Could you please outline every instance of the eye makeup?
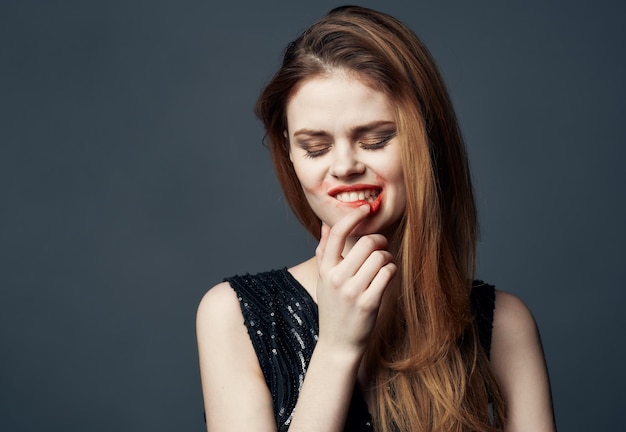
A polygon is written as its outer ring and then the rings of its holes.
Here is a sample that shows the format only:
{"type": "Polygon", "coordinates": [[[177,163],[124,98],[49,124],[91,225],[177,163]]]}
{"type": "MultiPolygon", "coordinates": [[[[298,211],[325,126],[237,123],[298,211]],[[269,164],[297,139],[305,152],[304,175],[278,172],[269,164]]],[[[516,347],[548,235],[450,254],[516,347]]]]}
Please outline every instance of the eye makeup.
{"type": "MultiPolygon", "coordinates": [[[[385,121],[378,121],[370,124],[356,127],[350,131],[351,141],[357,144],[364,150],[375,150],[384,148],[391,140],[397,136],[397,131],[393,122],[385,121]]],[[[331,135],[324,131],[303,129],[295,132],[294,137],[297,145],[305,151],[305,157],[310,158],[315,158],[323,155],[329,151],[333,145],[333,139],[331,135]]]]}

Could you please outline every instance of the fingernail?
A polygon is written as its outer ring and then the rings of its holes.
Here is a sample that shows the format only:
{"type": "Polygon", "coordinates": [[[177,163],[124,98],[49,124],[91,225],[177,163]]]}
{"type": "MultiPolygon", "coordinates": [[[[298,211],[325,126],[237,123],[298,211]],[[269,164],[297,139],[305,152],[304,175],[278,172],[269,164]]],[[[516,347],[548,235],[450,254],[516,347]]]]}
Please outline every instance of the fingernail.
{"type": "Polygon", "coordinates": [[[371,208],[369,204],[364,204],[358,207],[361,211],[365,211],[366,210],[368,214],[370,212],[371,208]]]}

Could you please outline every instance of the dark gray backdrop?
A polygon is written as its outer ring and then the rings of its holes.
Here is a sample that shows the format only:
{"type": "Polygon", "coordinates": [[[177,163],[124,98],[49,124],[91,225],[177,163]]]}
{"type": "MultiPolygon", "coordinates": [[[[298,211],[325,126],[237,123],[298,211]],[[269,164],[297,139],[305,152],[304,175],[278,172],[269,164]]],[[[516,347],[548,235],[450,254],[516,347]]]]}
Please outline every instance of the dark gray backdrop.
{"type": "MultiPolygon", "coordinates": [[[[6,1],[0,4],[0,431],[143,431],[203,430],[202,405],[195,342],[195,308],[206,289],[226,275],[291,265],[310,256],[315,245],[286,208],[261,141],[262,132],[251,111],[257,94],[279,63],[281,49],[305,27],[339,2],[284,2],[132,1],[6,1]]],[[[387,2],[362,2],[400,17],[422,37],[440,64],[449,86],[468,143],[482,223],[478,276],[522,297],[534,312],[543,336],[561,431],[623,431],[625,295],[625,176],[624,5],[617,1],[548,2],[541,0],[507,2],[425,1],[387,2]]]]}

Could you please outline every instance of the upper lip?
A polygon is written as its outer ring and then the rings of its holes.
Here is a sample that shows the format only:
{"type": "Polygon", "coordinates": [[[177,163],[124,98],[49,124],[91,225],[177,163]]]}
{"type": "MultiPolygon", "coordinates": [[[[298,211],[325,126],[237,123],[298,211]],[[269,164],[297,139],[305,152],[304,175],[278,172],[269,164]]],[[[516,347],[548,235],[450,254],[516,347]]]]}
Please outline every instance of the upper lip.
{"type": "Polygon", "coordinates": [[[328,195],[333,196],[333,197],[340,193],[345,192],[359,191],[368,190],[374,190],[378,191],[383,190],[381,186],[369,184],[354,184],[350,185],[340,185],[333,187],[328,190],[328,195]]]}

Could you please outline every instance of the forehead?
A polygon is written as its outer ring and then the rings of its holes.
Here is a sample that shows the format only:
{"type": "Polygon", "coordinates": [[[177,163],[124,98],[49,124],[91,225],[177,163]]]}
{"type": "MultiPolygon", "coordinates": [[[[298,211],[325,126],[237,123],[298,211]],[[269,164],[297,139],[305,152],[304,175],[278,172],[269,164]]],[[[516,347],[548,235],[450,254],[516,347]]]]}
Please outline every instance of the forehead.
{"type": "Polygon", "coordinates": [[[300,84],[288,102],[286,109],[288,128],[290,133],[301,128],[316,129],[330,131],[353,127],[377,121],[394,121],[394,114],[389,97],[384,93],[374,88],[366,81],[353,74],[340,71],[335,71],[329,74],[317,76],[309,79],[300,84]]]}

